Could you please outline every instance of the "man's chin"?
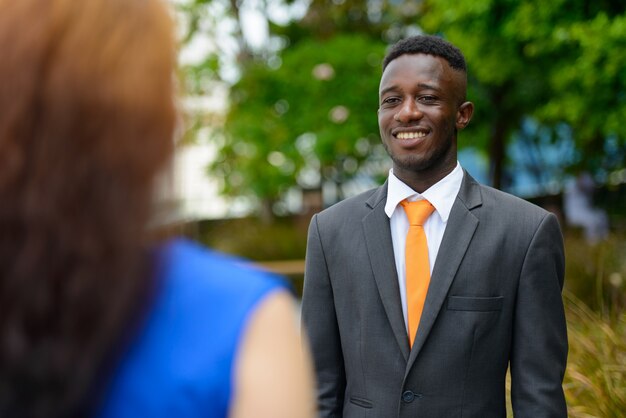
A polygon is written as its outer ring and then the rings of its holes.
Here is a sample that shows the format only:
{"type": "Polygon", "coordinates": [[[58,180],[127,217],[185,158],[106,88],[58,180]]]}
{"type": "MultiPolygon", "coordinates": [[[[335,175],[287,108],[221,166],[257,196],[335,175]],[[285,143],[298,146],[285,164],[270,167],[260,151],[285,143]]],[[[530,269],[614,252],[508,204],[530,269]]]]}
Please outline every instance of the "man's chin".
{"type": "Polygon", "coordinates": [[[394,155],[390,155],[395,167],[401,170],[407,171],[418,172],[426,170],[431,167],[432,163],[429,160],[412,155],[408,156],[403,156],[399,157],[394,155]]]}

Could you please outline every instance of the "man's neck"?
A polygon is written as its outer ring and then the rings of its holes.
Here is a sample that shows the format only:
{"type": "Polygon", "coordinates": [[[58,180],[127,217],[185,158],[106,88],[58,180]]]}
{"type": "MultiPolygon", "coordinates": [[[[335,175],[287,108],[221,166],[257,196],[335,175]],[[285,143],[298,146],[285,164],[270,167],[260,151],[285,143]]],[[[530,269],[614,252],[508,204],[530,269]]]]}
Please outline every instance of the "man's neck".
{"type": "Polygon", "coordinates": [[[434,171],[435,172],[426,170],[422,171],[411,171],[399,169],[394,166],[393,171],[394,175],[416,192],[421,194],[433,185],[440,181],[452,172],[456,166],[457,162],[456,159],[452,165],[444,167],[440,170],[434,171]]]}

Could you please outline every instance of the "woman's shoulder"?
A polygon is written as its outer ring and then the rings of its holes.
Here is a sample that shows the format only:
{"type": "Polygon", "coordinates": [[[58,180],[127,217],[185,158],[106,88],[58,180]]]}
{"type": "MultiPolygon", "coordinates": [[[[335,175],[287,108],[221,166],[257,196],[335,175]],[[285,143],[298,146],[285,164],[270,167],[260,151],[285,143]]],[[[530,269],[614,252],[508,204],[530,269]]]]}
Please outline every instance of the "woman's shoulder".
{"type": "Polygon", "coordinates": [[[155,294],[143,325],[133,340],[130,348],[120,363],[101,417],[124,418],[134,416],[196,416],[225,417],[231,397],[234,358],[248,323],[265,299],[286,287],[280,278],[251,266],[249,262],[216,252],[186,240],[176,239],[160,245],[155,253],[155,294]]]}
{"type": "Polygon", "coordinates": [[[186,239],[177,238],[160,245],[156,263],[156,274],[166,287],[173,287],[183,292],[190,292],[214,299],[233,297],[243,301],[249,298],[256,298],[273,289],[286,287],[283,279],[271,273],[254,266],[250,261],[218,252],[186,239]]]}

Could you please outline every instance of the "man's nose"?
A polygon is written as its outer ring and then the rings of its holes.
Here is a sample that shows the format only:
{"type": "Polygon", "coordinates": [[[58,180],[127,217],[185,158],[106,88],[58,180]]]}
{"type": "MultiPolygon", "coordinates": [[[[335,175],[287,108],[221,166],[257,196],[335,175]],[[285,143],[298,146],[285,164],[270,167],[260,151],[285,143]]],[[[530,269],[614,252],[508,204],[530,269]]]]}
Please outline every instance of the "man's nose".
{"type": "Polygon", "coordinates": [[[399,108],[397,113],[394,115],[394,119],[398,122],[407,123],[411,121],[420,119],[423,115],[423,114],[419,107],[418,103],[415,100],[411,99],[409,100],[405,100],[401,107],[399,108]]]}

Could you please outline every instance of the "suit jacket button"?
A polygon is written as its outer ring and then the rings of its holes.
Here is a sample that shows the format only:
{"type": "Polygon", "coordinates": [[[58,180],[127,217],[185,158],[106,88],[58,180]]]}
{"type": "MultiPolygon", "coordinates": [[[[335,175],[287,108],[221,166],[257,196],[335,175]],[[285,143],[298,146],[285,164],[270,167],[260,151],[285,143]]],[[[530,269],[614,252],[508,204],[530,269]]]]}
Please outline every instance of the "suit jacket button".
{"type": "Polygon", "coordinates": [[[410,403],[415,399],[415,395],[412,391],[408,390],[402,394],[402,400],[406,403],[410,403]]]}

